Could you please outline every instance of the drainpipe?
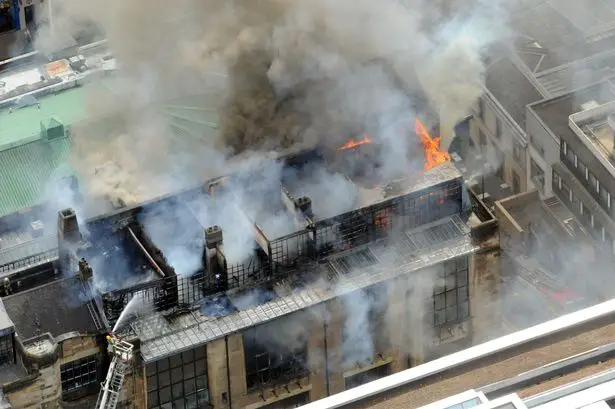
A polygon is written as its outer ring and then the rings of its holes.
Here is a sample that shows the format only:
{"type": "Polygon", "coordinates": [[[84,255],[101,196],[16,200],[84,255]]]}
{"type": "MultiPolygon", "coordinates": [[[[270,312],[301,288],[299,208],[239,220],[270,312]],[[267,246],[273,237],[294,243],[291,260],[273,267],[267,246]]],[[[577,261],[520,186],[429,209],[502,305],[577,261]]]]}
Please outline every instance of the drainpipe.
{"type": "Polygon", "coordinates": [[[228,336],[225,336],[226,362],[227,360],[227,386],[228,390],[227,394],[228,404],[229,409],[232,409],[232,402],[231,383],[230,362],[229,348],[228,343],[228,336]]]}
{"type": "Polygon", "coordinates": [[[328,325],[326,319],[324,322],[324,347],[325,351],[324,352],[325,356],[326,386],[326,390],[327,396],[330,396],[330,378],[328,350],[328,344],[327,337],[328,325]]]}

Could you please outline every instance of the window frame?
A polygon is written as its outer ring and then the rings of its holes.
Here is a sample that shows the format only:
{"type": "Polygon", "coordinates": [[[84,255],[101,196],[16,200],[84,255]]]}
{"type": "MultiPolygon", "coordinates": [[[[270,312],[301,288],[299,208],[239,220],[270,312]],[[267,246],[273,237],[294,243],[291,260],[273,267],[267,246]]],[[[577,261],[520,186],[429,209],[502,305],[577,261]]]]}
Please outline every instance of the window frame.
{"type": "Polygon", "coordinates": [[[197,407],[210,406],[210,401],[207,365],[207,356],[206,345],[198,347],[157,361],[146,365],[146,385],[147,409],[158,409],[168,404],[179,409],[191,409],[197,407]]]}
{"type": "Polygon", "coordinates": [[[60,366],[60,377],[62,392],[63,395],[86,389],[99,382],[99,374],[100,366],[99,357],[96,355],[92,355],[65,363],[60,366]],[[85,378],[85,382],[80,382],[81,378],[85,378]]]}
{"type": "Polygon", "coordinates": [[[470,317],[469,278],[469,261],[467,256],[463,256],[446,262],[439,266],[437,273],[437,280],[440,285],[436,284],[433,289],[432,301],[433,315],[433,324],[435,328],[442,328],[468,321],[470,317]],[[455,313],[451,313],[454,307],[455,313]]]}

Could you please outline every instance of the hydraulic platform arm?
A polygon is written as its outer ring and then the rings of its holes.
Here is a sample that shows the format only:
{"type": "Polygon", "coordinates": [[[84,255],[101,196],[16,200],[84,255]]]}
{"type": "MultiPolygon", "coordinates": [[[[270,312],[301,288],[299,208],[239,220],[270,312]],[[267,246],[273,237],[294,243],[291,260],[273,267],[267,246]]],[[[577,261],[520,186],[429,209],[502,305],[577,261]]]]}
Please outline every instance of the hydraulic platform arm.
{"type": "Polygon", "coordinates": [[[114,336],[107,336],[109,353],[113,356],[109,368],[105,381],[101,384],[101,388],[95,409],[116,409],[124,383],[125,374],[133,355],[133,345],[114,336]]]}

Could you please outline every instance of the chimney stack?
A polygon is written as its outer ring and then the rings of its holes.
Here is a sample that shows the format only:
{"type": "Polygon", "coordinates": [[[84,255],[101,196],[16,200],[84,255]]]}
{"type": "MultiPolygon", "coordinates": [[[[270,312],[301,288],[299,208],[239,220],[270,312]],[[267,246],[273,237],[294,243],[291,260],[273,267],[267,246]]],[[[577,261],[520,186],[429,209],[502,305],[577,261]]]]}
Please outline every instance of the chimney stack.
{"type": "Polygon", "coordinates": [[[73,243],[77,243],[81,240],[81,236],[77,219],[75,211],[71,208],[60,210],[58,218],[58,236],[59,240],[66,241],[73,243]]]}
{"type": "Polygon", "coordinates": [[[75,211],[70,208],[59,211],[58,217],[58,238],[59,260],[59,266],[62,272],[70,270],[71,260],[71,252],[81,240],[81,236],[75,211]]]}
{"type": "Polygon", "coordinates": [[[295,207],[299,210],[305,215],[310,218],[312,218],[313,214],[312,209],[312,202],[310,198],[306,196],[303,196],[298,198],[294,200],[295,207]]]}
{"type": "Polygon", "coordinates": [[[79,272],[83,281],[87,281],[91,279],[93,276],[93,270],[85,258],[81,258],[78,264],[79,268],[79,272]]]}
{"type": "Polygon", "coordinates": [[[220,226],[215,225],[205,229],[205,238],[204,261],[205,266],[208,276],[218,282],[220,291],[225,291],[228,287],[228,281],[226,269],[226,261],[223,250],[223,233],[220,226]]]}

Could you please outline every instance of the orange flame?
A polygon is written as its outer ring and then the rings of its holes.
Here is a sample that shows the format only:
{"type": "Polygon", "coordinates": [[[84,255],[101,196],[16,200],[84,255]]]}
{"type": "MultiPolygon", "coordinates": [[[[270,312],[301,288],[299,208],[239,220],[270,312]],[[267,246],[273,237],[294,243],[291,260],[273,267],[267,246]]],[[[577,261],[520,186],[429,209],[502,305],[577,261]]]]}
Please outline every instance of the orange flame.
{"type": "Polygon", "coordinates": [[[431,137],[425,125],[416,117],[415,126],[415,133],[421,138],[421,142],[424,148],[425,158],[426,162],[424,168],[427,171],[437,166],[450,161],[450,155],[446,152],[442,151],[440,147],[441,137],[439,136],[431,137]]]}
{"type": "Polygon", "coordinates": [[[343,145],[338,148],[337,147],[337,151],[352,149],[365,144],[368,144],[372,142],[368,135],[364,135],[362,139],[358,140],[351,139],[343,145]]]}

